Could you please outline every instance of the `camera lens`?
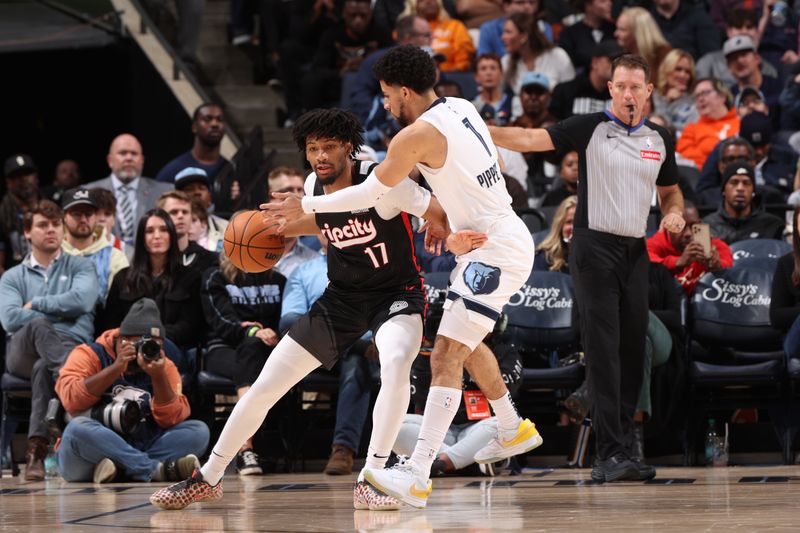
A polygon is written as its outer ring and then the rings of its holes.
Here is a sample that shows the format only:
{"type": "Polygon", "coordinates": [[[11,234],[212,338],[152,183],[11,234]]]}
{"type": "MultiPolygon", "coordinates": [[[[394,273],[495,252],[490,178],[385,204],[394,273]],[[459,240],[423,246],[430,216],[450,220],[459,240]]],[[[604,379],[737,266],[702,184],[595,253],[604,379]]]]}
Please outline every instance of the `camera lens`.
{"type": "Polygon", "coordinates": [[[141,344],[140,350],[144,359],[150,361],[157,360],[160,356],[161,347],[156,341],[152,340],[146,340],[141,344]]]}

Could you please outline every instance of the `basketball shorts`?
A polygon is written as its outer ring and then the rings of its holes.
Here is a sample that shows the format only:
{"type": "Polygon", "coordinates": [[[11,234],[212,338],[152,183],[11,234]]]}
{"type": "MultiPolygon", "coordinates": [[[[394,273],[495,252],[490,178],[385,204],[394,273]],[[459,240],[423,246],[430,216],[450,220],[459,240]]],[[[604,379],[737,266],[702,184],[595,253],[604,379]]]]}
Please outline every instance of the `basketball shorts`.
{"type": "Polygon", "coordinates": [[[515,215],[500,219],[492,224],[488,232],[488,239],[484,246],[457,258],[457,266],[452,272],[441,324],[437,333],[462,343],[474,350],[487,334],[491,332],[505,305],[529,278],[533,266],[534,244],[530,233],[521,219],[515,215]]]}
{"type": "Polygon", "coordinates": [[[297,320],[287,333],[290,337],[318,359],[323,366],[329,369],[334,366],[339,357],[343,356],[352,345],[368,331],[372,331],[374,335],[384,323],[394,316],[419,314],[424,318],[426,303],[424,288],[420,279],[416,284],[392,290],[368,293],[360,292],[348,292],[328,287],[323,294],[312,306],[307,314],[297,320]]]}

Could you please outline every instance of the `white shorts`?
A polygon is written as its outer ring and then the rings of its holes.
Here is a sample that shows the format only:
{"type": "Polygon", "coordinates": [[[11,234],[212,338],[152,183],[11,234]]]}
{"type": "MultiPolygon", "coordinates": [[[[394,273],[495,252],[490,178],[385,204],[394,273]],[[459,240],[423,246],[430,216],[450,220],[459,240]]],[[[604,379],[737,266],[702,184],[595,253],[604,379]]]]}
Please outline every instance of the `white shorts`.
{"type": "Polygon", "coordinates": [[[504,307],[512,296],[522,287],[529,277],[533,266],[534,244],[530,233],[524,223],[517,216],[504,218],[493,225],[488,233],[488,240],[483,247],[458,257],[456,267],[451,274],[450,285],[444,305],[444,311],[438,334],[460,342],[474,350],[487,334],[491,332],[504,307]]]}

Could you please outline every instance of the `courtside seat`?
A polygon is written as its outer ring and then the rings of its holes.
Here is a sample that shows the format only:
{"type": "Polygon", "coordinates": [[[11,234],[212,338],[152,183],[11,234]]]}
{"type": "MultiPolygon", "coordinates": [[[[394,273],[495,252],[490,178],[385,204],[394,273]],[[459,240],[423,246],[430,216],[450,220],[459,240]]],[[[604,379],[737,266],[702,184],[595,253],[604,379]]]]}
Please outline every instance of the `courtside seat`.
{"type": "MultiPolygon", "coordinates": [[[[5,453],[6,447],[11,445],[13,430],[18,422],[27,421],[30,415],[31,380],[5,372],[0,379],[0,388],[2,392],[2,418],[0,422],[0,454],[5,453]],[[20,402],[12,402],[11,399],[20,399],[20,402]],[[7,433],[9,429],[12,429],[11,433],[7,433]]],[[[14,457],[12,446],[11,460],[12,476],[16,476],[20,473],[18,461],[24,463],[24,457],[20,458],[14,457]]],[[[2,477],[2,470],[0,470],[0,477],[2,477]]]]}
{"type": "Polygon", "coordinates": [[[197,385],[200,391],[207,394],[220,394],[235,395],[236,393],[234,383],[231,379],[203,370],[198,373],[197,380],[197,385]]]}
{"type": "Polygon", "coordinates": [[[688,350],[690,394],[686,455],[686,464],[694,464],[696,446],[701,437],[702,426],[707,414],[712,411],[742,408],[769,408],[783,406],[787,400],[785,383],[786,367],[782,350],[782,333],[771,326],[769,318],[772,279],[774,274],[776,259],[768,257],[752,257],[739,260],[732,268],[704,275],[695,289],[691,302],[689,331],[692,341],[688,350]],[[699,343],[703,350],[695,349],[699,343]]]}

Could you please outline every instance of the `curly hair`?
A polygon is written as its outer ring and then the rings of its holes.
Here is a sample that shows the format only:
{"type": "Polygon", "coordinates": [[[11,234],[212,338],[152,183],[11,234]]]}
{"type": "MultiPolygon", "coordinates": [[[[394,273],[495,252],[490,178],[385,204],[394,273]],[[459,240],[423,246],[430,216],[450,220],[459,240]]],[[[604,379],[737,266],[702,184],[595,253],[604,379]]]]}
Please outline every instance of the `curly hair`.
{"type": "Polygon", "coordinates": [[[434,60],[426,50],[414,45],[402,45],[392,48],[379,59],[373,67],[373,74],[375,78],[391,86],[400,86],[409,88],[418,94],[422,94],[433,89],[436,82],[436,66],[434,60]]]}
{"type": "Polygon", "coordinates": [[[364,141],[363,129],[358,119],[352,112],[337,108],[328,109],[314,109],[302,115],[294,125],[292,133],[295,142],[301,152],[305,152],[307,140],[311,138],[328,138],[351,144],[353,150],[351,154],[354,159],[364,141]]]}

